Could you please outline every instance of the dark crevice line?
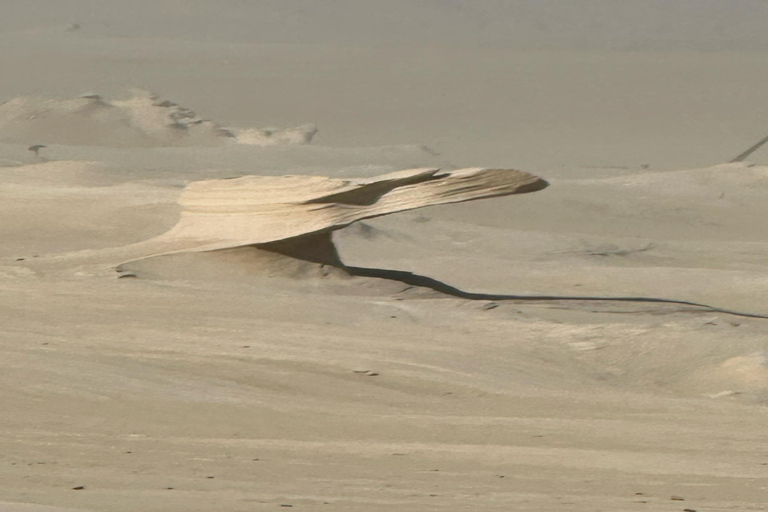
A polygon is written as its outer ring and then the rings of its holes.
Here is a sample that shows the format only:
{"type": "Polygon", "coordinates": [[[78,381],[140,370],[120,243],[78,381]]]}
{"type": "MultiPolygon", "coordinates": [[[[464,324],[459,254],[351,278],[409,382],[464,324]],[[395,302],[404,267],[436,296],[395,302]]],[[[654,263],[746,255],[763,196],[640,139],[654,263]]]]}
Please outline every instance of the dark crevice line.
{"type": "Polygon", "coordinates": [[[768,319],[768,315],[764,315],[725,309],[712,306],[705,304],[682,300],[648,297],[582,296],[560,295],[529,295],[491,294],[468,292],[464,291],[432,278],[404,271],[358,267],[344,266],[345,270],[354,276],[378,278],[398,281],[413,286],[428,288],[447,295],[470,300],[489,300],[494,301],[513,300],[537,302],[542,301],[600,301],[673,304],[697,307],[707,312],[713,312],[743,317],[768,319]]]}

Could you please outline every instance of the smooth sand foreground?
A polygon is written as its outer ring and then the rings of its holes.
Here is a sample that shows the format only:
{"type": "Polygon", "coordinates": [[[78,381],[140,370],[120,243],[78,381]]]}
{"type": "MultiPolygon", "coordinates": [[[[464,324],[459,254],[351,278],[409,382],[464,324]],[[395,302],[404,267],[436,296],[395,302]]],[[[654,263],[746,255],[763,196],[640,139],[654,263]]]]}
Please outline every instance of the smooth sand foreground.
{"type": "MultiPolygon", "coordinates": [[[[620,50],[569,46],[575,32],[555,30],[563,47],[524,48],[481,31],[519,13],[534,40],[551,14],[513,10],[513,2],[420,2],[405,25],[381,21],[392,12],[373,2],[328,2],[328,10],[294,1],[259,7],[230,4],[219,12],[192,2],[183,16],[171,2],[146,3],[146,11],[86,4],[17,3],[0,23],[0,62],[6,74],[0,92],[0,176],[0,512],[178,512],[278,510],[593,511],[765,510],[768,499],[768,318],[768,178],[760,151],[744,163],[722,164],[760,138],[764,68],[736,46],[701,54],[691,28],[626,31],[684,46],[620,50]],[[248,211],[249,197],[205,196],[206,207],[188,216],[190,190],[271,180],[244,176],[326,176],[343,189],[401,169],[459,169],[475,166],[526,171],[547,179],[550,187],[532,193],[424,208],[355,223],[333,234],[334,261],[290,258],[229,242],[262,240],[198,228],[198,216],[248,211]],[[152,240],[169,240],[179,251],[152,259],[130,251],[152,240]],[[221,251],[187,252],[216,236],[229,241],[221,251]],[[602,297],[662,298],[679,303],[597,300],[602,297]],[[300,32],[308,15],[328,30],[300,32]],[[416,286],[401,278],[408,273],[433,279],[416,286]],[[503,295],[563,297],[543,300],[503,299],[503,295]],[[257,8],[262,32],[246,30],[257,8]],[[164,95],[129,92],[131,86],[160,90],[164,95]],[[446,27],[475,27],[447,37],[446,27]],[[405,42],[384,44],[397,29],[405,42]],[[184,219],[186,241],[173,229],[184,219]]],[[[734,20],[713,44],[758,37],[734,20]]],[[[332,201],[317,208],[334,210],[329,227],[361,205],[332,201]]]]}

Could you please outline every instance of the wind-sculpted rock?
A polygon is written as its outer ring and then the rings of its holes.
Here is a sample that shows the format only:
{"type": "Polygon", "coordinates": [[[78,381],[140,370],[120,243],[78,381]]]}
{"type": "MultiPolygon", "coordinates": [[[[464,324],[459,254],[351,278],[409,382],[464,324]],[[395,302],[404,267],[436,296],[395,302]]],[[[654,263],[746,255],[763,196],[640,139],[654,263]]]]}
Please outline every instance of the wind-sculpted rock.
{"type": "Polygon", "coordinates": [[[545,180],[517,170],[472,168],[450,171],[432,168],[407,170],[370,178],[351,179],[305,176],[249,176],[225,180],[210,180],[191,183],[180,196],[179,202],[183,209],[178,223],[166,233],[126,249],[132,260],[182,253],[220,251],[249,247],[247,253],[257,267],[256,258],[261,260],[265,270],[286,263],[286,258],[343,268],[331,236],[332,232],[358,221],[418,208],[535,191],[545,188],[548,184],[545,180]]]}

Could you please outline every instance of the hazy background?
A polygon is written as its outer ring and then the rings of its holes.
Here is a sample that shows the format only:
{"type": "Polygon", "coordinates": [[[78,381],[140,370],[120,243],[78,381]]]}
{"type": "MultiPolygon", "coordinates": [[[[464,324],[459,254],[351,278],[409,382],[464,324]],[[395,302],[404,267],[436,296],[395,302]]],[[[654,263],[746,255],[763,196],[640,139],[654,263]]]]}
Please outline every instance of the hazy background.
{"type": "MultiPolygon", "coordinates": [[[[267,0],[0,0],[0,101],[24,94],[68,96],[91,92],[117,96],[131,87],[148,88],[225,124],[239,126],[292,125],[309,121],[319,124],[318,144],[346,145],[428,144],[456,164],[517,166],[538,169],[549,166],[698,166],[727,161],[767,133],[765,87],[768,76],[768,2],[757,0],[267,0]]],[[[752,159],[765,162],[768,155],[757,153],[752,159]]]]}

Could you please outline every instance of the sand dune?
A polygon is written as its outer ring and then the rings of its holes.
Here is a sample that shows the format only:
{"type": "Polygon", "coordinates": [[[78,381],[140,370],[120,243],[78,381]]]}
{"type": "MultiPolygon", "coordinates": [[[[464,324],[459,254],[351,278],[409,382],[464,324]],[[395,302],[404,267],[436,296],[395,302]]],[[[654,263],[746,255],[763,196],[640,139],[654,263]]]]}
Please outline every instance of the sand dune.
{"type": "Polygon", "coordinates": [[[188,146],[214,146],[235,143],[264,146],[286,144],[305,144],[310,142],[317,129],[312,125],[285,130],[273,128],[236,130],[223,127],[212,121],[199,117],[194,111],[145,91],[135,90],[130,98],[123,100],[106,100],[97,94],[89,94],[74,99],[58,100],[30,97],[20,97],[0,104],[0,141],[27,144],[54,144],[84,146],[139,147],[188,146]]]}

